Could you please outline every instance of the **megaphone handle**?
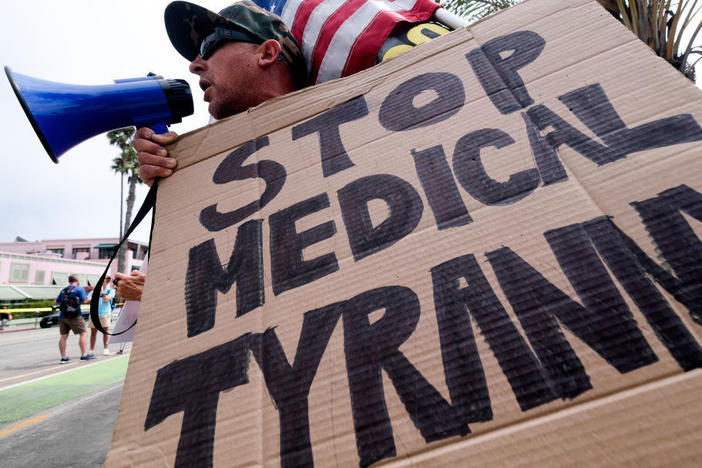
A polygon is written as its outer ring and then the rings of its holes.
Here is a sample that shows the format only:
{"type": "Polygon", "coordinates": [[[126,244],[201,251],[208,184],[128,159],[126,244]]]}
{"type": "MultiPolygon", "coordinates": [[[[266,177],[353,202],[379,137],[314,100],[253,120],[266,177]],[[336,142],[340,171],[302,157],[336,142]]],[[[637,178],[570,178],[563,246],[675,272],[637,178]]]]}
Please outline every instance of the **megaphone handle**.
{"type": "Polygon", "coordinates": [[[150,127],[154,132],[158,134],[162,134],[167,132],[169,131],[167,126],[165,122],[159,122],[150,127]]]}

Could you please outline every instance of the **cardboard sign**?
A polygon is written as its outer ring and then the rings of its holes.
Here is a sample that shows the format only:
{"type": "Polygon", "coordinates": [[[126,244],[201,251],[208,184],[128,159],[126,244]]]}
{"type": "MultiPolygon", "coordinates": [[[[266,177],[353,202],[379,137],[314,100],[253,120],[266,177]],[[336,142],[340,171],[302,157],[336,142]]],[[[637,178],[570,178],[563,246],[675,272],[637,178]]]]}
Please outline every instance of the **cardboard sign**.
{"type": "Polygon", "coordinates": [[[531,0],[463,30],[443,36],[358,75],[298,92],[182,137],[172,149],[180,169],[160,185],[148,280],[107,466],[367,466],[382,462],[415,466],[621,464],[677,465],[698,462],[702,454],[701,339],[702,265],[702,93],[619,24],[594,1],[531,0]]]}

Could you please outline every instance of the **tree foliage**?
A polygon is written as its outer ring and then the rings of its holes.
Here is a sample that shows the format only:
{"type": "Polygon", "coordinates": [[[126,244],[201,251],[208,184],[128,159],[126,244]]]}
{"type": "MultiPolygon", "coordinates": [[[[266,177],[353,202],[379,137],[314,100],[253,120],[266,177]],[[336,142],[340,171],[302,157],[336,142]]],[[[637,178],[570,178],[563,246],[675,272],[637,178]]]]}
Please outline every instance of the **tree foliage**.
{"type": "Polygon", "coordinates": [[[697,0],[598,0],[601,4],[644,42],[659,56],[665,59],[690,80],[695,81],[694,67],[702,56],[702,47],[693,45],[702,27],[702,20],[699,16],[702,12],[702,3],[697,0]]]}
{"type": "Polygon", "coordinates": [[[453,13],[464,18],[470,22],[472,22],[490,15],[518,3],[522,0],[439,0],[438,3],[453,13]]]}
{"type": "MultiPolygon", "coordinates": [[[[702,58],[702,46],[693,46],[702,28],[702,0],[598,0],[607,10],[645,43],[659,56],[666,60],[690,80],[695,81],[694,67],[702,58]]],[[[453,13],[472,22],[518,3],[522,0],[439,0],[440,4],[453,13]]]]}

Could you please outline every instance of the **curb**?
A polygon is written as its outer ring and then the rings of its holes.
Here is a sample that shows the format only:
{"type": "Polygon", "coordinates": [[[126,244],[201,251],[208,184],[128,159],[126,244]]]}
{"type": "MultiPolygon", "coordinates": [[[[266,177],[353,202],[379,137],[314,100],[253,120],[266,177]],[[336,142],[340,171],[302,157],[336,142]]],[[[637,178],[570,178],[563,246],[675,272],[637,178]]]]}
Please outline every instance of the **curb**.
{"type": "Polygon", "coordinates": [[[6,325],[5,324],[4,330],[0,330],[0,334],[5,333],[34,330],[39,328],[39,321],[34,318],[23,318],[21,319],[15,319],[11,321],[6,325]]]}
{"type": "Polygon", "coordinates": [[[37,328],[19,328],[21,329],[4,330],[0,330],[0,334],[9,333],[19,332],[24,331],[34,330],[37,328]]]}

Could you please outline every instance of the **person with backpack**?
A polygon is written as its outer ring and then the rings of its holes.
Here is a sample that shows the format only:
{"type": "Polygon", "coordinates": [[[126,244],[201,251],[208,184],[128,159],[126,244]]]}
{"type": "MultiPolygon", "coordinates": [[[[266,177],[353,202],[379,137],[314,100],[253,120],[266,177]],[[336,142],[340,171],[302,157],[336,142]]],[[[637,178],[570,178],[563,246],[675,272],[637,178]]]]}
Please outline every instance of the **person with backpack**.
{"type": "Polygon", "coordinates": [[[59,323],[60,331],[59,348],[61,356],[60,364],[68,363],[71,359],[67,356],[66,349],[68,335],[71,330],[79,337],[79,345],[81,352],[80,360],[96,359],[87,352],[88,337],[87,328],[81,312],[81,304],[89,301],[88,297],[84,288],[80,286],[77,277],[73,275],[68,276],[69,285],[60,292],[56,300],[56,304],[60,306],[59,323]]]}

